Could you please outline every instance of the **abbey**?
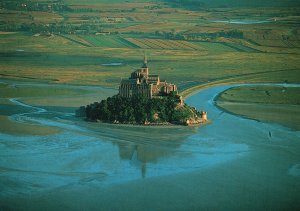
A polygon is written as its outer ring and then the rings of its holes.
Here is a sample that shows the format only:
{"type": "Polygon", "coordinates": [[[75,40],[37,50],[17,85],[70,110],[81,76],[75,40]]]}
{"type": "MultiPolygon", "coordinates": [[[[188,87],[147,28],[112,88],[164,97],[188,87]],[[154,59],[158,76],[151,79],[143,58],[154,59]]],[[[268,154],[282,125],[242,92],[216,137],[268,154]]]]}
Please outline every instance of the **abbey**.
{"type": "Polygon", "coordinates": [[[119,89],[119,94],[109,97],[105,100],[81,107],[77,113],[80,116],[85,116],[87,120],[96,121],[101,121],[118,124],[118,123],[129,124],[158,125],[167,124],[192,125],[202,124],[207,121],[207,113],[203,111],[199,112],[195,107],[191,107],[186,104],[183,99],[178,93],[176,85],[160,80],[159,76],[149,74],[149,70],[147,64],[147,58],[144,56],[144,62],[141,68],[138,69],[131,73],[131,76],[127,79],[122,80],[119,89]],[[134,96],[143,97],[144,99],[135,98],[134,96]]]}
{"type": "Polygon", "coordinates": [[[138,69],[131,73],[131,74],[130,78],[122,80],[119,89],[119,96],[129,98],[135,95],[142,96],[149,98],[152,98],[156,96],[163,96],[167,95],[171,92],[177,92],[177,88],[175,84],[168,83],[164,80],[160,80],[159,76],[157,75],[153,75],[149,74],[149,69],[147,65],[147,59],[145,55],[144,58],[144,62],[141,68],[138,69]]]}

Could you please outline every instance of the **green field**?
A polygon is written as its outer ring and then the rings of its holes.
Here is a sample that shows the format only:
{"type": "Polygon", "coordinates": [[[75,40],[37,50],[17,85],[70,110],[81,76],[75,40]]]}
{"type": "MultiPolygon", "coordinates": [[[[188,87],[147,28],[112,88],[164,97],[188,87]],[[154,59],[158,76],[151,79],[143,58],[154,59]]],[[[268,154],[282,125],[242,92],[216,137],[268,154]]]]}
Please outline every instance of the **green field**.
{"type": "Polygon", "coordinates": [[[205,42],[201,41],[203,42],[193,42],[193,44],[199,45],[201,47],[205,49],[210,52],[215,53],[221,53],[232,52],[236,52],[237,50],[229,46],[222,43],[210,42],[205,42]]]}
{"type": "Polygon", "coordinates": [[[179,40],[171,40],[159,39],[139,38],[126,38],[127,41],[141,48],[146,49],[156,49],[175,50],[201,50],[201,47],[197,46],[199,45],[194,45],[193,43],[185,41],[179,40]]]}
{"type": "Polygon", "coordinates": [[[229,112],[243,116],[249,118],[255,119],[261,121],[273,122],[287,126],[296,130],[300,129],[300,87],[269,86],[241,86],[239,87],[235,87],[225,91],[217,97],[217,105],[222,108],[229,112]]]}
{"type": "Polygon", "coordinates": [[[222,83],[284,82],[291,83],[300,83],[299,38],[298,20],[300,8],[268,7],[264,8],[263,15],[260,8],[244,8],[240,7],[224,8],[208,8],[201,10],[192,10],[187,7],[179,7],[168,4],[163,4],[159,1],[128,1],[121,4],[117,1],[78,1],[63,1],[71,11],[31,11],[5,8],[0,11],[0,16],[2,31],[0,31],[0,77],[6,79],[25,80],[52,83],[98,85],[117,88],[121,78],[127,77],[133,69],[140,67],[144,53],[148,55],[150,72],[156,74],[160,74],[162,78],[177,84],[180,90],[185,96],[199,88],[222,83]],[[218,20],[249,20],[271,20],[263,24],[231,24],[213,21],[218,20]],[[102,64],[121,63],[117,66],[104,65],[102,64]]]}
{"type": "Polygon", "coordinates": [[[94,47],[111,48],[139,48],[139,47],[131,43],[119,36],[109,35],[101,35],[95,36],[92,35],[88,36],[81,36],[81,38],[86,40],[88,42],[94,47]]]}
{"type": "MultiPolygon", "coordinates": [[[[102,0],[1,0],[0,5],[0,164],[0,210],[139,210],[299,210],[300,168],[300,144],[299,140],[300,120],[300,5],[298,0],[102,0]],[[75,115],[78,108],[118,94],[120,82],[143,64],[145,54],[148,60],[149,73],[159,75],[161,80],[176,84],[180,95],[190,104],[208,112],[209,124],[190,127],[165,126],[151,127],[85,121],[75,115]],[[218,93],[223,87],[232,87],[239,83],[237,87],[218,93]],[[219,109],[210,101],[218,94],[216,103],[219,109]]],[[[102,107],[103,114],[111,108],[111,114],[122,110],[120,116],[141,117],[139,110],[143,110],[144,100],[140,100],[141,105],[134,109],[121,109],[122,103],[112,105],[109,99],[102,107]]],[[[161,114],[180,118],[181,112],[176,113],[167,107],[177,103],[173,100],[159,104],[159,109],[148,116],[155,119],[161,114]]],[[[145,107],[154,107],[153,102],[145,107]]],[[[94,103],[96,111],[99,104],[94,103]]]]}
{"type": "Polygon", "coordinates": [[[50,37],[36,37],[29,33],[13,33],[11,34],[0,34],[1,49],[0,74],[2,78],[41,81],[53,83],[88,84],[117,87],[121,79],[128,76],[132,69],[140,67],[144,53],[148,54],[150,71],[159,74],[165,79],[178,84],[181,91],[192,86],[205,83],[244,82],[284,82],[295,83],[299,82],[299,54],[285,53],[242,52],[221,43],[205,42],[190,42],[186,41],[140,38],[124,38],[115,35],[95,36],[88,35],[84,36],[72,35],[73,39],[80,37],[81,41],[75,42],[62,36],[54,35],[50,37]],[[145,46],[156,44],[157,48],[134,47],[133,39],[142,41],[145,46]],[[106,64],[120,62],[124,65],[116,66],[102,66],[106,64]],[[84,40],[89,46],[81,44],[84,40]],[[125,44],[125,40],[130,41],[125,44]]]}
{"type": "Polygon", "coordinates": [[[219,96],[218,100],[223,101],[235,102],[246,103],[259,103],[291,105],[300,105],[300,89],[296,87],[273,86],[243,86],[239,87],[232,88],[224,92],[219,96]]]}
{"type": "Polygon", "coordinates": [[[2,83],[4,84],[0,84],[0,96],[3,98],[9,98],[30,97],[38,97],[47,96],[51,97],[55,96],[59,97],[64,96],[76,96],[86,94],[88,93],[88,91],[79,89],[70,89],[59,87],[57,87],[53,86],[52,88],[40,86],[36,87],[28,86],[28,87],[20,85],[10,86],[8,84],[2,83]]]}

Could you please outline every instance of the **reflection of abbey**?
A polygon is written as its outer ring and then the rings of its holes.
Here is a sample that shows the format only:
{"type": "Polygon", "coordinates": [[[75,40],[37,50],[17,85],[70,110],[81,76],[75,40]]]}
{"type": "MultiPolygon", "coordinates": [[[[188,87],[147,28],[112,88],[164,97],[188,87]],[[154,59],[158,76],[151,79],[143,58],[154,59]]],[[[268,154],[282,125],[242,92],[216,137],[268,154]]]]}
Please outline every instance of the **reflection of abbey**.
{"type": "Polygon", "coordinates": [[[177,92],[177,88],[176,85],[172,84],[160,79],[158,75],[151,75],[149,74],[149,70],[147,64],[147,59],[148,58],[144,57],[144,62],[143,66],[139,69],[138,69],[131,73],[131,77],[127,79],[123,79],[119,88],[119,93],[121,97],[125,97],[128,98],[134,96],[132,95],[144,96],[148,98],[152,98],[154,96],[163,96],[168,94],[173,91],[177,92]]]}

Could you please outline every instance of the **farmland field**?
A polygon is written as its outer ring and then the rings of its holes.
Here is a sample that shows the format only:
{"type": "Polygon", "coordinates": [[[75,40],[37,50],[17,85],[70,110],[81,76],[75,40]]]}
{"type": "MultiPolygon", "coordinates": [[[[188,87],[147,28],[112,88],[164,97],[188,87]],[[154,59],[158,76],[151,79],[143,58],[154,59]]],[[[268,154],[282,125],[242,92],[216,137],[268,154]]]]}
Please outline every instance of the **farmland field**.
{"type": "Polygon", "coordinates": [[[152,49],[161,49],[180,50],[199,50],[202,48],[197,45],[193,45],[195,44],[186,41],[176,40],[168,40],[158,39],[138,38],[127,38],[128,41],[135,44],[135,45],[141,47],[139,48],[152,49]]]}
{"type": "Polygon", "coordinates": [[[0,190],[0,210],[299,210],[300,174],[299,112],[300,56],[299,2],[294,0],[239,1],[229,0],[182,0],[178,1],[160,0],[65,0],[53,1],[39,0],[29,1],[25,0],[9,1],[0,1],[0,190]],[[79,107],[103,100],[117,94],[121,80],[129,77],[132,72],[143,65],[144,54],[148,60],[149,74],[159,74],[160,79],[175,83],[186,104],[208,113],[209,124],[185,127],[171,125],[151,127],[93,122],[74,116],[79,107]]]}
{"type": "Polygon", "coordinates": [[[204,83],[233,82],[242,82],[246,80],[250,82],[298,82],[299,50],[297,20],[298,8],[279,8],[254,9],[234,7],[230,9],[216,8],[196,11],[181,7],[170,7],[169,5],[150,2],[127,2],[122,4],[118,2],[104,2],[90,1],[81,4],[77,1],[70,6],[73,12],[42,12],[43,20],[37,19],[37,12],[13,11],[7,9],[2,11],[1,18],[9,25],[3,25],[0,42],[1,46],[1,77],[7,79],[40,80],[53,83],[90,84],[117,87],[121,79],[128,76],[132,69],[139,67],[144,53],[148,54],[150,71],[154,73],[158,73],[167,80],[178,84],[181,91],[204,83]],[[252,20],[269,20],[260,24],[242,24],[243,21],[252,20]],[[31,24],[22,27],[36,27],[28,31],[21,28],[16,31],[13,29],[23,24],[31,24]],[[241,24],[226,23],[226,20],[237,20],[241,24]],[[110,63],[122,63],[118,66],[102,66],[110,63]],[[14,34],[6,34],[10,29],[14,34]],[[22,21],[13,17],[22,17],[22,21]],[[7,15],[13,18],[8,19],[7,15]]]}
{"type": "Polygon", "coordinates": [[[88,42],[93,46],[95,47],[110,48],[137,48],[139,47],[125,40],[118,36],[112,36],[114,35],[108,36],[104,35],[100,36],[80,36],[88,42]]]}
{"type": "Polygon", "coordinates": [[[280,49],[280,53],[268,53],[246,50],[242,51],[223,43],[215,42],[191,41],[144,38],[129,38],[127,34],[124,38],[120,35],[69,35],[35,36],[29,33],[19,33],[0,34],[1,38],[0,42],[2,51],[0,65],[2,78],[9,78],[27,80],[38,80],[47,81],[51,83],[94,84],[117,87],[121,78],[127,76],[133,68],[139,67],[144,53],[148,54],[150,71],[154,73],[159,73],[162,77],[179,85],[181,91],[190,86],[218,80],[229,80],[232,76],[234,81],[239,81],[238,76],[248,77],[247,81],[260,82],[298,82],[297,78],[299,62],[297,53],[284,53],[285,49],[280,49]],[[121,66],[102,66],[102,64],[114,63],[121,62],[121,66]]]}
{"type": "Polygon", "coordinates": [[[233,52],[237,50],[229,46],[222,43],[208,42],[193,42],[193,44],[198,45],[202,47],[210,52],[217,53],[224,52],[222,53],[227,52],[233,52]]]}

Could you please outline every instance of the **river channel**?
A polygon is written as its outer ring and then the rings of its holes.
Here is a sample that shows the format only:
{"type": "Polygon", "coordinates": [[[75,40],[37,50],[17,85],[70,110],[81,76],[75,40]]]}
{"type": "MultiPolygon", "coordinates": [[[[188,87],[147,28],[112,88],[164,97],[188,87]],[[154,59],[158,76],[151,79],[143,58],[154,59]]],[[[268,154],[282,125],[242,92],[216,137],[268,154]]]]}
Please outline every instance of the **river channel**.
{"type": "Polygon", "coordinates": [[[88,123],[76,118],[73,113],[37,105],[32,105],[22,98],[9,98],[11,105],[22,108],[25,112],[9,114],[9,121],[16,122],[20,125],[34,125],[59,128],[58,132],[46,135],[24,135],[0,133],[0,209],[35,210],[59,210],[63,209],[82,210],[176,210],[211,209],[215,210],[266,209],[300,209],[300,131],[294,131],[280,125],[255,121],[226,113],[215,106],[214,101],[215,96],[234,85],[225,85],[210,88],[194,94],[186,100],[187,104],[208,112],[211,123],[200,127],[152,127],[113,125],[98,123],[88,123]]]}

